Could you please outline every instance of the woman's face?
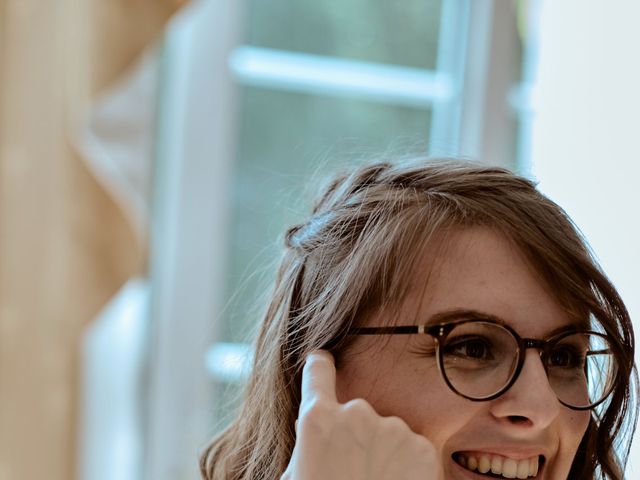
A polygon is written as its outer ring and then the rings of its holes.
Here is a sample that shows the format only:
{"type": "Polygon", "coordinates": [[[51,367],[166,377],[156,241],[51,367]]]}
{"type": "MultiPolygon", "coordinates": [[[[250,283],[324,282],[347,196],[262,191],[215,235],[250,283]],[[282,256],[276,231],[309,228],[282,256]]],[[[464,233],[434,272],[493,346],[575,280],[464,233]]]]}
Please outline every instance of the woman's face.
{"type": "MultiPolygon", "coordinates": [[[[590,413],[570,410],[560,404],[550,387],[537,349],[527,349],[523,368],[516,382],[506,393],[494,400],[479,402],[470,401],[453,393],[442,380],[433,355],[424,354],[424,346],[433,343],[428,335],[394,335],[384,338],[361,335],[342,359],[337,374],[337,398],[343,402],[356,398],[365,398],[381,416],[399,416],[417,433],[428,437],[439,453],[447,479],[479,479],[488,477],[461,466],[456,459],[462,456],[484,462],[496,456],[521,462],[542,455],[544,459],[537,478],[558,480],[567,478],[575,453],[588,425],[590,413]]],[[[522,337],[544,339],[553,331],[572,323],[562,307],[542,284],[517,248],[502,236],[490,230],[477,228],[460,231],[446,240],[445,253],[437,258],[426,255],[412,284],[410,293],[399,311],[377,316],[369,321],[370,326],[389,324],[395,317],[398,324],[418,324],[441,312],[464,309],[477,311],[501,318],[522,337]]]]}

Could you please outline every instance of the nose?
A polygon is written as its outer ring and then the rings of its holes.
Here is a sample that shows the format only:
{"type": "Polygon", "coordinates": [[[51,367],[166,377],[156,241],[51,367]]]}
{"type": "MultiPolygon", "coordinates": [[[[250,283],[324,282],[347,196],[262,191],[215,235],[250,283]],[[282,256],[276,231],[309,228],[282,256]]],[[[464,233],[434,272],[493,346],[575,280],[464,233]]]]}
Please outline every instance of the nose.
{"type": "Polygon", "coordinates": [[[491,409],[493,416],[502,422],[529,428],[543,429],[551,424],[560,412],[561,405],[550,385],[538,349],[528,349],[525,356],[525,360],[521,371],[515,382],[507,392],[492,402],[491,409]]]}

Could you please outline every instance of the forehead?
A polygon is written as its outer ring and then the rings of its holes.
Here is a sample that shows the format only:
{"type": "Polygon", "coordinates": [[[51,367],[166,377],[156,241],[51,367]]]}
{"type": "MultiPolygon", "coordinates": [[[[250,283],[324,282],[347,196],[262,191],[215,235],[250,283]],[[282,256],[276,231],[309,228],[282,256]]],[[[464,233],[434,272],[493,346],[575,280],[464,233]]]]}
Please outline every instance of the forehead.
{"type": "Polygon", "coordinates": [[[475,310],[502,318],[521,335],[541,337],[572,322],[565,310],[517,246],[505,236],[488,228],[477,227],[449,232],[436,243],[426,247],[414,272],[409,292],[402,308],[404,314],[416,319],[416,323],[422,323],[430,317],[443,311],[459,309],[475,310]]]}

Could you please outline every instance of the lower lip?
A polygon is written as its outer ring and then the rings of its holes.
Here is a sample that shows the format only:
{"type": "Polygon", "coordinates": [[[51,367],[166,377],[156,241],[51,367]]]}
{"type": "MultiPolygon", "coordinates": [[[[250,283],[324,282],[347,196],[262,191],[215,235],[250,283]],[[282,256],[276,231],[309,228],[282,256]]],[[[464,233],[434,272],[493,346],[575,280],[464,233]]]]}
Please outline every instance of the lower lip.
{"type": "MultiPolygon", "coordinates": [[[[462,475],[462,478],[466,479],[477,480],[487,480],[488,476],[476,473],[475,473],[463,467],[450,457],[449,458],[450,463],[453,464],[453,472],[456,478],[456,479],[462,475]]],[[[527,480],[542,480],[542,471],[545,465],[542,465],[538,473],[535,477],[527,477],[527,480]]]]}

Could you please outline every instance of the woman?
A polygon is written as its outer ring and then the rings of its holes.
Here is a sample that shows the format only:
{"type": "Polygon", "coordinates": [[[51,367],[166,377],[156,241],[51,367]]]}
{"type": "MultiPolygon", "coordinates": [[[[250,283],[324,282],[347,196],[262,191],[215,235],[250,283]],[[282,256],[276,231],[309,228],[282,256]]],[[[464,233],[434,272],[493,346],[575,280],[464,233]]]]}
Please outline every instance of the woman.
{"type": "Polygon", "coordinates": [[[336,178],[316,204],[308,221],[287,231],[285,254],[257,343],[254,367],[242,409],[234,423],[208,447],[200,462],[204,479],[477,479],[481,478],[622,479],[635,413],[634,341],[630,318],[619,295],[592,258],[582,238],[562,209],[538,192],[531,182],[503,169],[460,163],[417,160],[397,164],[379,163],[361,167],[336,178]]]}

